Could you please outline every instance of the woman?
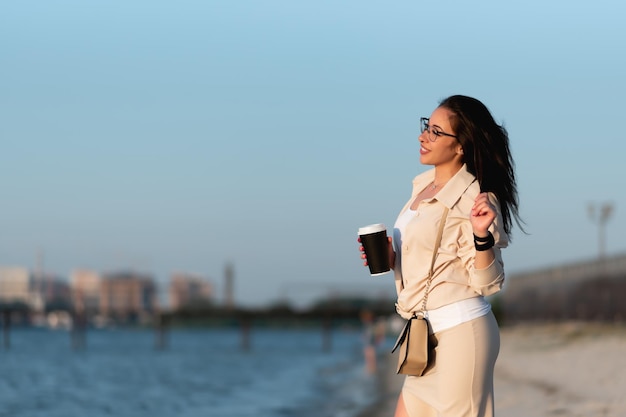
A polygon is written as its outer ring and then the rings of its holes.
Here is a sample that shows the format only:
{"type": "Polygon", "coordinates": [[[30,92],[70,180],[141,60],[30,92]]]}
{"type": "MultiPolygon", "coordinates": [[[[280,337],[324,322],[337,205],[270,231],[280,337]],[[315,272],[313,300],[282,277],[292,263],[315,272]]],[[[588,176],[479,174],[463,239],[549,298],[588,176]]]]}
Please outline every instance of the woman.
{"type": "MultiPolygon", "coordinates": [[[[432,348],[428,366],[422,376],[407,376],[397,403],[395,417],[490,417],[494,415],[493,372],[500,345],[499,330],[489,304],[484,298],[500,290],[505,279],[500,250],[507,246],[513,218],[520,224],[516,183],[506,130],[496,123],[489,111],[479,100],[465,96],[456,95],[443,100],[428,118],[421,119],[420,162],[435,167],[414,178],[412,195],[398,216],[390,243],[390,263],[393,267],[398,298],[396,308],[398,314],[407,319],[423,309],[423,302],[426,296],[425,315],[428,321],[432,348]],[[445,221],[440,247],[434,248],[440,221],[445,221]],[[427,279],[434,249],[437,255],[430,284],[427,279]],[[445,207],[449,210],[446,218],[442,219],[445,207]]],[[[361,246],[362,257],[368,264],[361,246]]]]}

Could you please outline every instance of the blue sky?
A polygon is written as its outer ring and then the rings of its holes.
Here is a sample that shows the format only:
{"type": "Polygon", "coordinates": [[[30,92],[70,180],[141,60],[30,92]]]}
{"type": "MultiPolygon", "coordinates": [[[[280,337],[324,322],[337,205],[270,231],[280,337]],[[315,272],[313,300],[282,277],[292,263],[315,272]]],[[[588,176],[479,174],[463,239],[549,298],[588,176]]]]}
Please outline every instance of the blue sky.
{"type": "Polygon", "coordinates": [[[410,192],[411,178],[428,168],[420,165],[417,140],[420,116],[428,116],[441,99],[454,93],[478,97],[508,129],[517,169],[522,213],[529,235],[514,230],[513,243],[503,254],[509,274],[598,256],[598,227],[587,214],[587,204],[614,203],[615,211],[607,224],[607,253],[626,252],[623,181],[624,137],[622,123],[626,93],[625,5],[618,1],[505,3],[495,1],[385,2],[339,1],[267,1],[111,1],[5,2],[0,8],[0,191],[3,197],[0,221],[0,264],[34,267],[38,250],[43,254],[45,270],[66,277],[76,266],[104,271],[130,268],[151,273],[164,284],[172,271],[198,272],[212,279],[220,299],[225,263],[234,263],[237,302],[248,305],[264,305],[285,297],[298,304],[331,293],[394,291],[390,275],[371,278],[359,260],[356,230],[364,224],[383,222],[390,227],[410,192]]]}

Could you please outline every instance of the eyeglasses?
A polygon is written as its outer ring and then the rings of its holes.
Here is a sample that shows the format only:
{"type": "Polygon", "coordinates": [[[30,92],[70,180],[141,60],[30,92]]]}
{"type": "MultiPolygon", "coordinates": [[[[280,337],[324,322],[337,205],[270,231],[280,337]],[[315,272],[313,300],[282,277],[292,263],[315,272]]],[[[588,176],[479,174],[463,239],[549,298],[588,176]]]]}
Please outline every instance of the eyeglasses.
{"type": "Polygon", "coordinates": [[[455,138],[458,136],[447,133],[440,130],[436,127],[431,127],[429,124],[429,118],[420,118],[421,131],[423,134],[426,130],[428,133],[427,137],[430,142],[434,142],[441,136],[446,136],[455,138]]]}

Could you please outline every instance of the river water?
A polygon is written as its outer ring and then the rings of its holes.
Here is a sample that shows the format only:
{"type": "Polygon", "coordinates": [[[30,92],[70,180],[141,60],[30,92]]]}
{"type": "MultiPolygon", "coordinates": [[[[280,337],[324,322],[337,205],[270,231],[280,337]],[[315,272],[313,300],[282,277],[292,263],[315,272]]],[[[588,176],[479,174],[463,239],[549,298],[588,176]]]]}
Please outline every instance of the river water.
{"type": "Polygon", "coordinates": [[[0,417],[97,417],[101,416],[132,417],[209,417],[292,417],[352,417],[376,400],[376,379],[364,371],[361,333],[357,330],[335,330],[332,334],[331,350],[325,350],[321,329],[301,330],[252,329],[249,350],[242,349],[241,334],[238,329],[171,330],[168,334],[166,348],[157,350],[155,333],[151,330],[88,330],[84,349],[73,349],[69,332],[38,329],[11,329],[9,349],[0,350],[0,417]]]}

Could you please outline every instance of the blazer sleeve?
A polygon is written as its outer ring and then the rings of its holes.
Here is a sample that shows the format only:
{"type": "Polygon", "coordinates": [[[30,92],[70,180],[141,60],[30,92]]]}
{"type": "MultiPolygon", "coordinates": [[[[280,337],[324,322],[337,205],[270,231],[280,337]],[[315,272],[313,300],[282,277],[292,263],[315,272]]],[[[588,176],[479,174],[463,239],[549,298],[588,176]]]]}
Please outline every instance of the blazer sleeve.
{"type": "Polygon", "coordinates": [[[474,262],[476,253],[473,236],[473,231],[470,221],[464,222],[461,227],[461,235],[459,239],[459,250],[458,254],[469,274],[469,280],[468,285],[477,293],[483,296],[491,295],[501,290],[505,279],[504,266],[501,254],[501,249],[507,247],[509,239],[502,227],[502,218],[500,212],[500,206],[494,196],[490,192],[490,199],[497,209],[498,213],[494,222],[488,230],[494,235],[495,244],[493,248],[495,259],[490,265],[483,269],[475,269],[474,262]]]}

